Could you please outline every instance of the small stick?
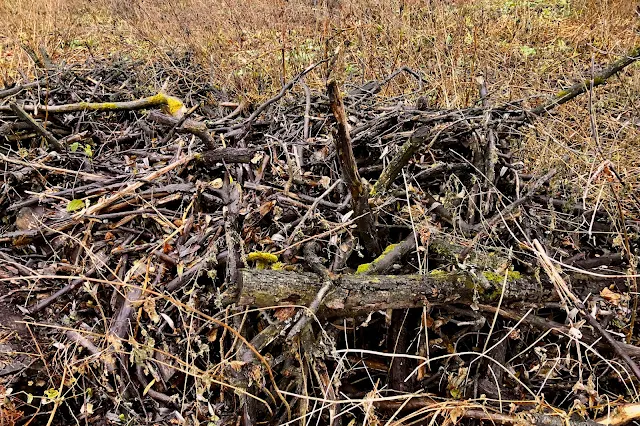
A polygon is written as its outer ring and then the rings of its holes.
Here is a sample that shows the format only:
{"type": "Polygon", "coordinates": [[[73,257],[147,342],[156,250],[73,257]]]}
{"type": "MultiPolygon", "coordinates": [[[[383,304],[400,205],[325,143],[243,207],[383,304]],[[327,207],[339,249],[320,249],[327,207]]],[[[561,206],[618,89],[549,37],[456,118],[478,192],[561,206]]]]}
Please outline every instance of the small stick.
{"type": "Polygon", "coordinates": [[[334,276],[322,263],[317,253],[320,248],[319,244],[314,241],[305,244],[304,251],[305,259],[314,271],[321,275],[324,281],[323,285],[316,295],[313,301],[309,304],[309,308],[304,313],[304,314],[291,329],[286,337],[288,341],[292,340],[308,323],[311,318],[311,316],[316,314],[326,294],[332,289],[333,285],[332,279],[334,276]]]}
{"type": "Polygon", "coordinates": [[[96,356],[101,358],[105,366],[105,367],[109,373],[113,373],[115,371],[115,367],[112,359],[109,359],[109,357],[100,357],[101,350],[96,347],[89,339],[83,336],[79,333],[73,330],[69,330],[65,332],[70,341],[72,341],[78,344],[88,350],[91,355],[96,356]]]}
{"type": "Polygon", "coordinates": [[[83,215],[95,215],[121,198],[134,192],[145,184],[152,182],[161,176],[177,168],[190,162],[194,157],[194,155],[189,155],[156,171],[150,173],[146,176],[140,179],[140,180],[129,185],[122,190],[113,194],[100,202],[89,207],[84,213],[81,211],[75,216],[78,218],[83,215]]]}
{"type": "Polygon", "coordinates": [[[164,138],[161,141],[159,145],[162,146],[166,145],[173,136],[178,128],[180,128],[185,122],[200,106],[200,103],[191,108],[178,120],[173,124],[171,128],[164,138]]]}
{"type": "MultiPolygon", "coordinates": [[[[300,81],[305,93],[305,102],[304,125],[303,130],[304,144],[307,144],[310,136],[310,121],[311,99],[311,93],[309,88],[307,84],[303,81],[300,81]]],[[[303,146],[295,146],[298,163],[298,167],[301,169],[304,165],[304,150],[303,146]]]]}
{"type": "Polygon", "coordinates": [[[541,177],[530,186],[526,194],[517,200],[505,207],[500,213],[495,215],[484,223],[480,223],[475,226],[475,230],[480,230],[483,226],[487,229],[491,229],[505,217],[512,213],[515,209],[526,202],[531,199],[536,191],[555,176],[557,170],[552,168],[549,172],[541,177]]]}
{"type": "Polygon", "coordinates": [[[414,234],[412,231],[403,241],[395,246],[392,250],[387,253],[382,255],[369,265],[371,266],[361,275],[380,275],[386,273],[392,268],[394,264],[401,260],[405,256],[412,251],[416,249],[416,239],[414,234]]]}
{"type": "Polygon", "coordinates": [[[110,180],[107,177],[89,173],[84,172],[65,169],[49,166],[43,164],[27,162],[21,160],[13,159],[1,153],[0,154],[0,161],[3,161],[7,163],[15,164],[36,169],[48,170],[56,173],[65,174],[76,176],[85,180],[97,182],[104,182],[110,180]]]}
{"type": "MultiPolygon", "coordinates": [[[[517,312],[506,308],[499,308],[483,304],[477,304],[480,310],[492,313],[496,313],[506,318],[517,322],[519,321],[532,327],[544,331],[550,330],[552,334],[560,336],[568,336],[570,332],[570,328],[560,323],[531,314],[524,317],[517,312]]],[[[630,344],[620,342],[622,349],[631,356],[637,357],[640,356],[640,348],[630,344]]],[[[600,338],[593,337],[587,334],[583,334],[582,340],[585,344],[592,345],[597,344],[600,346],[605,346],[605,344],[600,338]]]]}
{"type": "Polygon", "coordinates": [[[214,138],[212,137],[204,123],[189,119],[185,120],[180,124],[178,119],[169,115],[164,114],[159,111],[151,111],[148,116],[148,119],[154,122],[165,125],[172,126],[177,133],[186,133],[193,134],[207,144],[211,148],[215,148],[217,144],[214,138]]]}
{"type": "Polygon", "coordinates": [[[70,292],[75,290],[82,285],[85,281],[85,277],[90,277],[96,273],[97,269],[95,266],[89,269],[83,278],[79,278],[73,281],[68,285],[59,290],[50,296],[42,300],[36,304],[32,307],[28,309],[30,314],[34,314],[41,311],[47,307],[60,297],[70,292]]]}
{"type": "Polygon", "coordinates": [[[23,90],[25,90],[39,85],[43,83],[40,81],[35,81],[33,82],[27,83],[15,86],[16,87],[8,88],[9,89],[0,90],[0,99],[11,96],[17,94],[23,90]]]}
{"type": "Polygon", "coordinates": [[[52,133],[47,130],[25,111],[19,106],[15,102],[11,102],[9,106],[14,113],[31,127],[39,134],[45,138],[53,148],[57,152],[64,152],[65,148],[55,137],[52,133]]]}
{"type": "Polygon", "coordinates": [[[463,118],[446,124],[442,124],[432,127],[427,125],[420,127],[413,131],[408,141],[403,144],[384,170],[381,174],[378,180],[373,186],[371,190],[371,196],[378,196],[386,192],[401,171],[418,151],[423,146],[428,149],[433,146],[444,131],[449,129],[460,123],[468,120],[468,118],[463,118]]]}
{"type": "Polygon", "coordinates": [[[328,189],[317,198],[309,208],[287,240],[286,244],[290,245],[297,234],[304,225],[305,222],[313,213],[322,199],[332,192],[338,184],[343,180],[339,179],[331,185],[328,189]]]}
{"type": "MultiPolygon", "coordinates": [[[[258,191],[274,191],[283,192],[284,190],[279,188],[267,185],[261,184],[256,184],[252,182],[244,182],[244,188],[246,189],[258,191]]],[[[289,192],[288,197],[294,200],[298,201],[315,202],[316,198],[307,195],[303,193],[297,194],[289,192]]],[[[331,202],[323,200],[320,200],[318,204],[331,209],[337,210],[341,210],[341,205],[331,202]]]]}
{"type": "Polygon", "coordinates": [[[471,244],[470,244],[459,254],[459,262],[463,262],[480,239],[485,237],[501,220],[506,220],[505,218],[510,214],[518,207],[533,197],[534,193],[543,185],[551,179],[557,173],[557,169],[553,169],[530,185],[528,192],[522,197],[507,206],[500,212],[485,222],[481,222],[474,226],[475,230],[479,231],[474,238],[471,244]]]}
{"type": "Polygon", "coordinates": [[[324,59],[311,65],[297,75],[282,88],[280,92],[276,95],[269,99],[257,108],[247,119],[231,128],[233,130],[245,127],[253,123],[253,122],[268,106],[282,98],[299,80],[318,66],[322,64],[329,59],[324,59]]]}

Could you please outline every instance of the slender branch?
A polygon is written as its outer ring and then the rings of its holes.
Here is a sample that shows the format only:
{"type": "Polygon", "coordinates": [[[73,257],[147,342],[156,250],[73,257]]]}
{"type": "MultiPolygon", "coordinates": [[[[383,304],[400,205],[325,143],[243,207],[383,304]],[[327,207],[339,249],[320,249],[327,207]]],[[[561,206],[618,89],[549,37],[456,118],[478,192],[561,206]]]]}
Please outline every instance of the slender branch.
{"type": "MultiPolygon", "coordinates": [[[[184,106],[179,99],[160,93],[152,96],[136,100],[121,102],[99,102],[95,103],[87,102],[83,102],[59,105],[39,105],[35,106],[31,105],[25,105],[22,107],[25,111],[34,112],[41,110],[50,113],[65,113],[81,111],[109,111],[136,110],[155,107],[166,107],[171,114],[176,114],[184,110],[184,106]]],[[[10,105],[0,106],[0,112],[8,112],[12,111],[10,105]]]]}
{"type": "Polygon", "coordinates": [[[211,136],[205,123],[189,119],[185,119],[181,124],[179,119],[162,113],[158,111],[151,111],[148,116],[148,119],[159,124],[170,126],[178,133],[186,133],[193,134],[204,142],[210,148],[215,149],[217,145],[215,139],[211,136]]]}
{"type": "Polygon", "coordinates": [[[63,145],[58,141],[52,133],[47,130],[25,111],[19,106],[13,102],[9,104],[10,109],[21,119],[26,123],[38,133],[46,139],[56,152],[63,152],[65,149],[63,145]]]}
{"type": "Polygon", "coordinates": [[[439,138],[443,132],[462,122],[467,120],[467,118],[462,118],[447,124],[441,124],[434,127],[426,126],[417,128],[411,135],[408,141],[403,144],[397,153],[392,159],[389,164],[383,171],[371,190],[371,196],[375,196],[383,194],[387,191],[395,179],[401,171],[408,163],[415,154],[423,147],[430,148],[439,138]]]}
{"type": "Polygon", "coordinates": [[[606,84],[608,78],[616,74],[632,63],[640,59],[640,46],[637,46],[626,55],[620,59],[612,63],[601,72],[592,76],[592,78],[586,79],[575,84],[566,89],[559,91],[554,98],[528,112],[534,115],[539,115],[549,111],[557,106],[567,102],[572,99],[587,91],[590,87],[594,87],[606,84]]]}
{"type": "Polygon", "coordinates": [[[538,257],[540,263],[545,271],[556,287],[556,290],[561,298],[565,298],[571,301],[587,321],[611,346],[617,355],[620,356],[631,370],[637,379],[640,380],[640,367],[628,354],[622,347],[620,342],[614,339],[611,335],[600,323],[586,308],[580,299],[575,296],[568,287],[566,283],[549,258],[541,244],[537,240],[533,240],[533,250],[538,257]]]}
{"type": "Polygon", "coordinates": [[[296,76],[284,86],[278,94],[269,99],[257,108],[247,119],[240,123],[232,127],[232,129],[237,129],[251,124],[268,106],[282,98],[299,80],[318,66],[327,61],[326,59],[311,65],[304,70],[296,76]]]}
{"type": "Polygon", "coordinates": [[[354,155],[343,102],[337,85],[335,81],[330,81],[327,87],[332,112],[336,120],[337,124],[334,136],[337,153],[344,182],[348,187],[352,197],[352,206],[356,216],[362,216],[356,221],[360,237],[369,253],[375,256],[380,253],[380,247],[376,235],[376,230],[373,216],[368,201],[368,189],[366,184],[360,177],[354,155]]]}
{"type": "Polygon", "coordinates": [[[26,83],[2,90],[0,90],[0,99],[14,95],[19,93],[23,90],[25,90],[39,85],[43,83],[40,81],[33,81],[35,82],[26,83]]]}

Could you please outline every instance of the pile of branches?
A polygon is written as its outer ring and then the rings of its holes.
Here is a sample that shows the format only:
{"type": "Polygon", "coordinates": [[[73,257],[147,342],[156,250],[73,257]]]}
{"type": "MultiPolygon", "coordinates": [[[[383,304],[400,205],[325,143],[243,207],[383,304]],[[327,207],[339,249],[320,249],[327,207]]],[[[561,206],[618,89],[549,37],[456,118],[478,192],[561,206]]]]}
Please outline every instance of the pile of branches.
{"type": "MultiPolygon", "coordinates": [[[[635,264],[638,223],[621,217],[616,225],[607,213],[572,202],[571,190],[550,184],[558,170],[528,176],[512,152],[531,123],[622,70],[640,55],[638,48],[586,82],[579,82],[533,110],[514,104],[492,105],[484,82],[480,79],[478,105],[465,109],[433,109],[423,97],[380,98],[382,87],[401,75],[422,85],[423,75],[404,67],[382,81],[345,89],[330,79],[324,92],[311,91],[304,82],[305,75],[327,68],[326,61],[308,67],[263,104],[233,103],[185,64],[179,75],[151,72],[127,60],[57,66],[42,60],[42,78],[0,90],[0,208],[3,212],[0,234],[1,412],[6,423],[197,424],[381,424],[385,422],[484,420],[507,424],[620,424],[631,417],[640,373],[633,358],[640,355],[637,346],[635,278],[627,273],[635,264]],[[171,94],[147,92],[150,82],[171,81],[171,94]]],[[[610,162],[604,162],[597,172],[625,184],[610,162]]]]}

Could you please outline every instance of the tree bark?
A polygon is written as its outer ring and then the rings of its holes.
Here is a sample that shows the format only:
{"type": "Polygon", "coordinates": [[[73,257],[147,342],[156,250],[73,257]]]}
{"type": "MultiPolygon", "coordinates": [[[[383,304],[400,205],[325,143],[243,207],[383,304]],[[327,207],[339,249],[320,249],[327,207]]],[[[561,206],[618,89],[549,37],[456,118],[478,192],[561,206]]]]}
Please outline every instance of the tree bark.
{"type": "Polygon", "coordinates": [[[373,216],[368,202],[369,188],[360,177],[353,152],[344,105],[335,81],[331,81],[327,86],[331,109],[337,123],[337,128],[334,134],[336,148],[343,179],[351,194],[354,213],[358,218],[356,222],[360,237],[369,254],[376,256],[381,253],[373,216]]]}
{"type": "MultiPolygon", "coordinates": [[[[479,303],[490,304],[500,297],[503,281],[498,274],[478,272],[476,277],[467,272],[438,272],[427,275],[342,275],[333,280],[333,290],[326,294],[318,311],[319,317],[345,317],[361,315],[380,310],[422,307],[431,304],[460,303],[479,303]]],[[[323,278],[318,274],[283,271],[243,269],[240,273],[238,304],[260,308],[287,305],[309,306],[323,285],[323,278]]],[[[518,279],[509,279],[506,284],[503,303],[522,301],[542,304],[557,300],[557,294],[551,284],[540,285],[533,277],[518,277],[518,279]]],[[[585,290],[596,294],[604,287],[612,283],[607,281],[595,282],[586,281],[580,284],[590,288],[585,290]]]]}

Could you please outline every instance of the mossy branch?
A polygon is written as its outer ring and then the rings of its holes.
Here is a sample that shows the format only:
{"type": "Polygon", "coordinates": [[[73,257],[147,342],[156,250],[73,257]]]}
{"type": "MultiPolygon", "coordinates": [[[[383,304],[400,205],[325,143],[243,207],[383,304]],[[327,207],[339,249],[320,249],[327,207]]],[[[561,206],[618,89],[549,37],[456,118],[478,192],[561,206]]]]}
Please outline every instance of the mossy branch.
{"type": "Polygon", "coordinates": [[[408,141],[404,143],[385,169],[384,169],[379,178],[372,188],[370,195],[375,196],[382,194],[387,191],[390,186],[401,171],[408,163],[415,154],[424,144],[431,132],[430,128],[425,126],[416,129],[410,137],[408,141]]]}
{"type": "MultiPolygon", "coordinates": [[[[435,304],[464,303],[493,303],[504,293],[503,302],[507,303],[524,301],[528,302],[557,300],[557,294],[552,285],[539,282],[535,277],[522,276],[513,272],[508,272],[506,283],[504,273],[462,271],[446,272],[437,270],[427,275],[344,275],[334,278],[332,290],[325,295],[317,314],[321,317],[344,317],[362,315],[381,310],[412,308],[435,304]]],[[[244,269],[239,272],[241,281],[238,285],[238,305],[263,308],[286,305],[310,306],[325,282],[323,277],[314,273],[301,273],[284,271],[244,269]]],[[[596,293],[607,286],[606,282],[585,283],[590,291],[596,293]]]]}
{"type": "Polygon", "coordinates": [[[381,174],[378,180],[371,189],[370,194],[373,197],[381,196],[386,192],[404,167],[405,167],[414,155],[423,147],[429,148],[435,144],[442,134],[442,133],[467,120],[464,118],[448,123],[444,123],[433,126],[423,126],[416,129],[411,135],[408,141],[403,144],[384,170],[381,174]]]}
{"type": "Polygon", "coordinates": [[[372,262],[359,265],[356,274],[359,275],[374,275],[384,273],[391,269],[394,263],[400,262],[403,257],[416,248],[416,240],[414,235],[412,232],[407,238],[400,243],[396,244],[392,244],[385,248],[381,255],[379,256],[372,262]]]}
{"type": "Polygon", "coordinates": [[[590,89],[590,88],[606,84],[608,78],[616,74],[632,63],[640,59],[640,46],[637,46],[622,58],[612,63],[603,70],[590,78],[577,83],[566,89],[559,91],[554,98],[528,112],[534,115],[539,115],[549,111],[557,106],[567,102],[590,89]]]}
{"type": "MultiPolygon", "coordinates": [[[[177,98],[161,93],[137,100],[121,102],[83,102],[60,105],[40,105],[36,106],[30,105],[25,105],[22,107],[25,111],[32,112],[43,111],[49,113],[67,113],[81,111],[109,111],[136,110],[148,108],[161,107],[168,113],[172,115],[179,115],[185,111],[183,103],[177,98]]],[[[0,112],[12,112],[11,108],[8,106],[0,106],[0,112]]]]}

